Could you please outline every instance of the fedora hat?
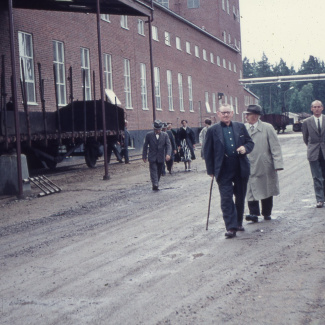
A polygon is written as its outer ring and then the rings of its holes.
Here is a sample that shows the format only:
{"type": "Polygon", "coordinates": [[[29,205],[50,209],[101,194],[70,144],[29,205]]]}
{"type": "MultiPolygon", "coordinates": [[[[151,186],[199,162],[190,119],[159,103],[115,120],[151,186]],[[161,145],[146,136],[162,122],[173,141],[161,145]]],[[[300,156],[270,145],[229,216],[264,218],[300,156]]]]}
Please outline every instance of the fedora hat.
{"type": "Polygon", "coordinates": [[[155,120],[153,125],[154,129],[161,129],[163,126],[163,122],[159,120],[155,120]]]}
{"type": "Polygon", "coordinates": [[[242,112],[245,114],[250,114],[248,113],[260,115],[262,114],[262,110],[261,106],[257,105],[249,105],[246,111],[242,112]]]}

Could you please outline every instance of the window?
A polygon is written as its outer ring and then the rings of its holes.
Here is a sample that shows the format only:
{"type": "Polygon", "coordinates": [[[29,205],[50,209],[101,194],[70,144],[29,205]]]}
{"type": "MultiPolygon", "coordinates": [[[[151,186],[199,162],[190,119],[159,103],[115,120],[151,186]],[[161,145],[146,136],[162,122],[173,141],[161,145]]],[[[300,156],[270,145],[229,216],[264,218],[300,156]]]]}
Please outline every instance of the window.
{"type": "Polygon", "coordinates": [[[225,97],[225,104],[228,104],[228,99],[227,95],[223,96],[225,97]]]}
{"type": "Polygon", "coordinates": [[[171,46],[171,40],[170,33],[165,31],[165,44],[169,46],[171,46]]]}
{"type": "Polygon", "coordinates": [[[225,12],[225,0],[222,0],[222,8],[225,12]]]}
{"type": "Polygon", "coordinates": [[[199,54],[199,47],[197,46],[195,46],[195,56],[199,58],[200,57],[199,54]]]}
{"type": "Polygon", "coordinates": [[[216,97],[215,93],[212,93],[212,97],[213,111],[214,113],[218,112],[216,110],[216,97]]]}
{"type": "Polygon", "coordinates": [[[159,41],[158,36],[158,28],[156,26],[152,26],[152,39],[156,41],[159,41]]]}
{"type": "Polygon", "coordinates": [[[199,8],[200,6],[200,0],[187,0],[187,4],[188,8],[192,9],[199,8]]]}
{"type": "Polygon", "coordinates": [[[144,21],[140,19],[138,19],[138,26],[137,24],[138,30],[138,34],[145,36],[143,35],[145,35],[144,32],[144,21]]]}
{"type": "Polygon", "coordinates": [[[224,31],[223,34],[224,43],[226,43],[227,42],[227,38],[226,31],[224,31]]]}
{"type": "Polygon", "coordinates": [[[183,92],[183,78],[181,73],[178,73],[178,79],[179,95],[179,103],[180,111],[184,111],[184,107],[183,92]]]}
{"type": "Polygon", "coordinates": [[[229,7],[229,0],[225,0],[227,1],[227,13],[230,14],[229,7]]]}
{"type": "Polygon", "coordinates": [[[205,92],[205,100],[206,110],[209,114],[211,111],[211,109],[209,103],[209,96],[208,92],[205,92]]]}
{"type": "Polygon", "coordinates": [[[169,111],[173,111],[174,110],[173,105],[173,101],[172,84],[172,74],[170,70],[167,70],[167,85],[168,95],[168,99],[169,111]]]}
{"type": "Polygon", "coordinates": [[[124,84],[125,102],[125,107],[128,109],[132,109],[132,105],[131,88],[130,66],[130,60],[128,59],[124,59],[124,84]]]}
{"type": "Polygon", "coordinates": [[[203,49],[203,58],[206,62],[207,60],[207,54],[205,49],[203,49]]]}
{"type": "Polygon", "coordinates": [[[57,41],[53,41],[53,61],[54,67],[56,74],[56,90],[58,102],[59,105],[65,105],[67,104],[66,99],[66,89],[65,72],[64,51],[64,44],[61,42],[57,41]]]}
{"type": "Polygon", "coordinates": [[[148,109],[147,94],[147,90],[146,71],[146,66],[144,63],[140,63],[140,76],[141,92],[142,109],[146,110],[148,109]]]}
{"type": "Polygon", "coordinates": [[[21,80],[23,80],[23,72],[24,70],[24,75],[26,87],[26,97],[28,103],[36,103],[35,86],[34,65],[33,50],[32,35],[27,33],[19,32],[18,34],[19,46],[20,70],[21,80]]]}
{"type": "Polygon", "coordinates": [[[110,15],[108,14],[101,14],[101,18],[103,21],[110,22],[110,15]]]}
{"type": "Polygon", "coordinates": [[[89,50],[90,49],[85,48],[81,48],[81,62],[82,82],[82,86],[85,96],[85,100],[91,100],[91,86],[90,69],[89,50]]]}
{"type": "Polygon", "coordinates": [[[161,100],[160,83],[160,69],[158,67],[154,67],[154,77],[155,91],[156,109],[162,110],[161,109],[161,100]]]}
{"type": "Polygon", "coordinates": [[[232,35],[228,34],[228,43],[231,44],[231,36],[232,35]]]}
{"type": "Polygon", "coordinates": [[[238,114],[239,114],[238,107],[238,99],[239,98],[235,97],[235,113],[238,114]]]}
{"type": "Polygon", "coordinates": [[[228,68],[231,72],[232,70],[232,65],[230,61],[228,63],[228,68]]]}
{"type": "Polygon", "coordinates": [[[190,76],[188,76],[188,82],[189,98],[189,108],[190,112],[193,112],[194,111],[193,102],[193,96],[192,81],[192,77],[190,76]]]}
{"type": "Polygon", "coordinates": [[[230,105],[233,110],[233,99],[231,95],[230,97],[230,105]]]}
{"type": "Polygon", "coordinates": [[[223,59],[223,67],[226,69],[227,68],[226,63],[226,59],[223,59]]]}
{"type": "Polygon", "coordinates": [[[233,67],[233,71],[236,72],[237,72],[236,64],[234,63],[233,67]]]}
{"type": "Polygon", "coordinates": [[[181,50],[181,41],[179,37],[176,37],[176,48],[179,50],[181,50]]]}
{"type": "Polygon", "coordinates": [[[121,20],[120,24],[122,28],[127,29],[128,29],[128,16],[124,15],[121,16],[121,20]]]}
{"type": "Polygon", "coordinates": [[[217,56],[217,65],[220,66],[220,56],[217,56]]]}
{"type": "Polygon", "coordinates": [[[210,59],[211,63],[215,64],[213,63],[215,63],[214,58],[214,57],[213,53],[210,53],[210,59]]]}
{"type": "Polygon", "coordinates": [[[159,3],[167,8],[169,8],[169,0],[157,0],[158,3],[159,1],[159,3]]]}
{"type": "Polygon", "coordinates": [[[113,90],[112,72],[112,68],[111,55],[109,54],[104,54],[104,69],[105,85],[106,89],[110,89],[113,90]]]}
{"type": "Polygon", "coordinates": [[[191,42],[186,41],[186,52],[189,54],[191,54],[190,43],[191,42]]]}

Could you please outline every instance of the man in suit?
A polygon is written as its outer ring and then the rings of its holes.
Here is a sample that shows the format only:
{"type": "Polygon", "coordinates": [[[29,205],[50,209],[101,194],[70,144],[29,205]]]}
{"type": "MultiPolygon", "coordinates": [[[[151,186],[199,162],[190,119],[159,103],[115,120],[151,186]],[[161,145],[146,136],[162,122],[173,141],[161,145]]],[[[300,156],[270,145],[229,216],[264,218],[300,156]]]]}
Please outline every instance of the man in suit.
{"type": "Polygon", "coordinates": [[[166,133],[168,134],[171,144],[172,150],[172,154],[170,160],[166,162],[167,168],[167,169],[171,175],[172,172],[172,169],[174,160],[174,156],[177,152],[177,150],[175,138],[173,132],[171,131],[172,127],[172,123],[168,122],[167,125],[167,129],[166,133]]]}
{"type": "Polygon", "coordinates": [[[129,121],[125,120],[125,124],[124,133],[123,139],[121,144],[122,148],[121,153],[121,157],[125,159],[125,164],[129,164],[129,157],[128,148],[130,140],[130,135],[127,128],[128,126],[128,122],[129,121]]]}
{"type": "Polygon", "coordinates": [[[159,182],[162,170],[163,165],[165,160],[168,161],[170,160],[171,152],[171,146],[169,138],[167,133],[161,131],[163,124],[160,120],[156,120],[153,125],[154,129],[153,131],[147,133],[144,141],[142,157],[145,164],[148,158],[149,164],[150,176],[152,184],[152,188],[155,192],[159,190],[159,182]],[[148,146],[149,148],[149,154],[148,151],[148,146]]]}
{"type": "Polygon", "coordinates": [[[279,186],[278,171],[283,170],[283,161],[281,147],[276,133],[273,126],[269,123],[264,122],[259,119],[263,109],[258,105],[249,105],[247,111],[243,112],[246,116],[246,127],[248,132],[255,144],[254,149],[248,156],[250,163],[250,175],[247,190],[247,198],[249,211],[249,215],[246,215],[246,221],[258,222],[258,216],[262,215],[265,220],[271,220],[271,216],[273,207],[273,196],[280,194],[279,186]],[[259,201],[261,201],[261,211],[260,208],[259,201]]]}
{"type": "Polygon", "coordinates": [[[322,113],[323,109],[323,105],[321,101],[316,100],[311,103],[311,111],[313,112],[313,116],[310,117],[305,120],[302,125],[303,139],[307,147],[307,158],[309,162],[314,184],[315,195],[317,204],[316,205],[317,208],[322,208],[324,205],[325,197],[325,117],[322,113]]]}
{"type": "Polygon", "coordinates": [[[250,137],[244,124],[237,122],[232,122],[234,112],[230,105],[225,104],[220,107],[217,113],[220,122],[208,128],[206,138],[204,149],[204,154],[208,176],[215,177],[219,188],[221,203],[221,207],[226,228],[225,237],[232,238],[236,236],[236,232],[245,230],[242,225],[247,184],[250,172],[250,165],[247,156],[254,148],[254,143],[250,137]],[[232,197],[235,196],[235,204],[232,197]]]}

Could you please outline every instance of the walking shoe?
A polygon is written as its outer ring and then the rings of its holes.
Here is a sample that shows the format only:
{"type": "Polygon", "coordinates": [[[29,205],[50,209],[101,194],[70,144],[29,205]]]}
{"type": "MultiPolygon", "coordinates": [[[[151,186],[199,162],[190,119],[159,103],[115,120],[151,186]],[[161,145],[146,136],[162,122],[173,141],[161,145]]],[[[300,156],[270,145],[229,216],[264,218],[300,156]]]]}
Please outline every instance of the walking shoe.
{"type": "Polygon", "coordinates": [[[238,226],[237,229],[237,231],[245,231],[245,228],[242,226],[238,226]]]}
{"type": "Polygon", "coordinates": [[[157,185],[153,185],[152,190],[154,191],[158,191],[159,189],[157,185]]]}
{"type": "Polygon", "coordinates": [[[264,216],[264,220],[268,220],[267,221],[271,220],[271,216],[264,216]]]}
{"type": "Polygon", "coordinates": [[[258,216],[254,215],[246,215],[245,220],[247,221],[251,221],[255,223],[258,222],[258,216]]]}
{"type": "Polygon", "coordinates": [[[227,238],[231,238],[236,237],[236,231],[232,230],[228,230],[225,234],[225,235],[227,238]]]}
{"type": "Polygon", "coordinates": [[[322,208],[324,206],[324,202],[318,202],[316,206],[318,208],[322,208]]]}

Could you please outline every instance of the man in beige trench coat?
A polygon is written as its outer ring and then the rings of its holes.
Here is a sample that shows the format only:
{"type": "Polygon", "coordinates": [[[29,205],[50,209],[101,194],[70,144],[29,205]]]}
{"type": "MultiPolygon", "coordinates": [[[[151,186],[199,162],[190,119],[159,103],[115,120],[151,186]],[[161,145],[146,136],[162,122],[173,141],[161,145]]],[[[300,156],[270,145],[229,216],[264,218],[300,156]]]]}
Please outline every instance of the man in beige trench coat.
{"type": "Polygon", "coordinates": [[[265,220],[271,220],[271,217],[273,205],[273,197],[279,194],[279,188],[278,171],[283,169],[283,161],[280,143],[279,143],[277,135],[272,125],[266,122],[262,122],[259,118],[262,112],[260,105],[250,105],[245,112],[247,122],[246,127],[248,132],[255,144],[253,151],[248,156],[250,163],[250,175],[247,188],[247,197],[249,212],[245,219],[248,221],[258,222],[258,216],[262,215],[265,220]],[[260,214],[259,200],[261,200],[262,210],[260,214]]]}

